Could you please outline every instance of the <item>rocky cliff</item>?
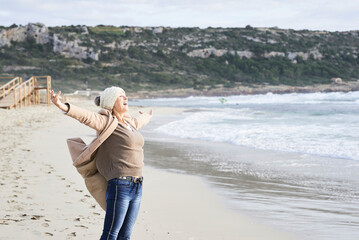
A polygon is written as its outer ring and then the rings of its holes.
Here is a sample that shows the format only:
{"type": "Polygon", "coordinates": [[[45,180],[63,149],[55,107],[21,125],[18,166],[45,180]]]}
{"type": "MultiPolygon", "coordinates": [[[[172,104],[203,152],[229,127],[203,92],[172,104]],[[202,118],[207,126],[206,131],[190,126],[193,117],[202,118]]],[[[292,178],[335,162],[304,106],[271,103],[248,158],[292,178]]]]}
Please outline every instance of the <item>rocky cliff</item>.
{"type": "Polygon", "coordinates": [[[36,44],[45,44],[49,42],[50,40],[50,36],[48,30],[48,29],[44,24],[38,23],[34,24],[30,23],[28,25],[11,28],[7,30],[6,29],[0,30],[0,47],[6,46],[10,47],[12,42],[23,42],[31,38],[35,39],[36,44]]]}
{"type": "Polygon", "coordinates": [[[359,79],[359,31],[331,32],[269,28],[253,28],[249,26],[242,28],[206,28],[131,27],[127,26],[119,27],[99,25],[95,27],[77,26],[48,27],[40,23],[30,23],[25,26],[0,27],[0,66],[3,74],[50,74],[58,78],[60,86],[70,82],[72,86],[101,88],[106,85],[128,82],[135,88],[168,87],[190,87],[201,89],[219,84],[229,87],[254,84],[270,84],[307,85],[319,83],[331,83],[331,78],[341,78],[344,82],[359,79]]]}
{"type": "MultiPolygon", "coordinates": [[[[62,40],[60,35],[56,34],[50,34],[48,28],[44,24],[40,23],[30,23],[25,26],[19,26],[14,28],[8,29],[4,29],[0,31],[0,47],[6,46],[11,47],[12,42],[23,42],[34,39],[37,44],[44,44],[51,43],[54,52],[57,52],[66,57],[71,58],[85,59],[90,58],[98,61],[99,52],[94,52],[92,48],[89,48],[85,46],[81,46],[81,42],[78,38],[72,41],[66,39],[62,40]]],[[[85,25],[82,29],[84,33],[88,33],[87,28],[85,25]]]]}

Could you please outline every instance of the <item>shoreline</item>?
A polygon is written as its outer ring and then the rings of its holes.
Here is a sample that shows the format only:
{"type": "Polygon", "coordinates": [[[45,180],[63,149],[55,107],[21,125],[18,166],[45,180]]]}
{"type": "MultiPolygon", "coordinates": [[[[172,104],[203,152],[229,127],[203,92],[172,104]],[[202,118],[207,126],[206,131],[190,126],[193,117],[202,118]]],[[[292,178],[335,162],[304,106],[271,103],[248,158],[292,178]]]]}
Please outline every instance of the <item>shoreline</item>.
{"type": "MultiPolygon", "coordinates": [[[[66,145],[66,138],[80,136],[88,143],[95,135],[93,130],[68,117],[64,116],[53,106],[49,107],[41,105],[15,110],[2,110],[0,118],[4,124],[0,129],[3,136],[8,136],[1,141],[0,149],[5,153],[1,156],[0,169],[4,174],[1,179],[1,217],[0,224],[3,230],[0,236],[9,239],[41,239],[45,238],[62,239],[72,239],[81,238],[96,239],[101,235],[104,212],[89,195],[82,179],[73,166],[66,145]]],[[[143,203],[133,234],[133,239],[147,239],[162,240],[170,238],[177,239],[226,239],[230,240],[239,238],[252,239],[295,239],[290,235],[262,224],[258,224],[254,220],[227,208],[217,196],[197,177],[187,175],[171,173],[145,166],[145,183],[143,203]]],[[[153,108],[156,114],[171,114],[178,113],[182,109],[160,108],[153,108]]],[[[90,110],[99,110],[92,102],[73,102],[90,110]]]]}
{"type": "MultiPolygon", "coordinates": [[[[169,89],[153,91],[151,90],[141,90],[136,92],[128,91],[128,96],[132,99],[168,98],[184,98],[194,96],[198,97],[223,96],[248,95],[266,94],[270,93],[277,94],[304,93],[317,93],[340,92],[344,92],[359,91],[359,81],[352,81],[350,82],[345,82],[338,84],[318,84],[310,86],[299,86],[279,85],[275,86],[262,84],[249,86],[238,86],[231,88],[225,88],[221,85],[216,86],[216,88],[210,88],[208,87],[201,90],[197,90],[192,88],[187,88],[169,89]]],[[[64,95],[65,99],[72,101],[73,100],[92,100],[101,93],[101,91],[83,90],[72,93],[65,93],[64,95]]]]}
{"type": "Polygon", "coordinates": [[[154,91],[147,91],[129,92],[132,96],[132,98],[162,98],[181,97],[181,98],[193,96],[221,96],[244,95],[251,95],[272,93],[275,94],[301,93],[332,92],[342,92],[359,91],[359,81],[352,81],[350,82],[344,82],[340,84],[318,84],[310,86],[299,86],[279,85],[275,86],[262,84],[249,86],[238,86],[231,88],[225,88],[221,85],[219,85],[214,88],[205,88],[202,90],[197,90],[192,88],[174,89],[170,89],[154,91]]]}

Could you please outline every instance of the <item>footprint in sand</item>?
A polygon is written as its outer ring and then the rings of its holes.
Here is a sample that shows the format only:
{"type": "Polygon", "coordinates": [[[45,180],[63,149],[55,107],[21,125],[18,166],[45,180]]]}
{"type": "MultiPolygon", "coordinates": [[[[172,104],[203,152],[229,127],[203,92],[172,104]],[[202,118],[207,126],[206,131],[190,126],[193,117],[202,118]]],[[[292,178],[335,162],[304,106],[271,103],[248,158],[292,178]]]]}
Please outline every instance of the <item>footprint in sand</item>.
{"type": "Polygon", "coordinates": [[[83,225],[75,225],[75,227],[83,228],[88,229],[88,227],[83,225]]]}
{"type": "Polygon", "coordinates": [[[62,232],[63,232],[69,229],[67,226],[66,228],[65,228],[59,231],[62,232]]]}
{"type": "Polygon", "coordinates": [[[42,217],[45,217],[41,215],[33,215],[31,218],[31,220],[38,220],[42,217]]]}
{"type": "Polygon", "coordinates": [[[47,223],[42,223],[41,226],[45,227],[49,227],[50,225],[47,223]]]}
{"type": "Polygon", "coordinates": [[[0,223],[0,225],[9,225],[9,223],[4,220],[1,220],[0,223]]]}

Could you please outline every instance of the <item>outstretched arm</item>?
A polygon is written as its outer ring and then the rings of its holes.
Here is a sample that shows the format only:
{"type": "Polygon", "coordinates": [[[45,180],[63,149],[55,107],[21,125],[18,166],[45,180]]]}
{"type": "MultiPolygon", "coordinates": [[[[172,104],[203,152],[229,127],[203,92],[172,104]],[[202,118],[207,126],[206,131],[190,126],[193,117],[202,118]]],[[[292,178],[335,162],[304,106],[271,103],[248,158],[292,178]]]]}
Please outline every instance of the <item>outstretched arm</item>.
{"type": "Polygon", "coordinates": [[[136,118],[133,119],[135,123],[137,129],[139,129],[147,124],[150,120],[153,114],[152,108],[148,113],[144,113],[140,111],[139,110],[140,115],[136,118]]]}
{"type": "Polygon", "coordinates": [[[64,112],[69,116],[90,127],[94,129],[99,132],[100,132],[105,128],[108,121],[108,117],[98,113],[86,110],[68,103],[62,103],[60,99],[60,97],[61,91],[60,91],[55,95],[53,90],[52,89],[50,93],[51,95],[51,99],[55,106],[56,106],[64,112]]]}
{"type": "Polygon", "coordinates": [[[55,95],[53,90],[51,90],[50,93],[51,96],[51,100],[55,106],[56,106],[63,111],[67,113],[69,109],[69,106],[61,102],[61,96],[60,98],[61,91],[60,91],[55,95]]]}

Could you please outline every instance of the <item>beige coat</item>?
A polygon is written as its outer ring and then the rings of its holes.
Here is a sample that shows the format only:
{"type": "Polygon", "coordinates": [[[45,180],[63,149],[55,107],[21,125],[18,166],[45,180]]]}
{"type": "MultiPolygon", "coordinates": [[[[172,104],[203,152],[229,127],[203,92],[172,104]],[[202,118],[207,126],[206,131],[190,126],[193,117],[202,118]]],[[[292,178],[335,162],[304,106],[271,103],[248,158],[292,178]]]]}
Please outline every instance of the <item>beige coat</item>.
{"type": "MultiPolygon", "coordinates": [[[[86,145],[81,138],[73,138],[67,139],[68,146],[74,166],[75,166],[84,179],[87,188],[90,193],[103,209],[106,210],[106,200],[105,198],[107,186],[107,182],[103,176],[98,171],[96,167],[96,155],[98,147],[111,135],[118,125],[118,119],[112,115],[110,111],[102,109],[97,113],[89,111],[83,109],[67,103],[69,107],[67,115],[78,120],[80,122],[96,130],[98,136],[88,145],[86,145]]],[[[137,118],[131,118],[131,116],[127,114],[124,119],[137,129],[139,129],[148,123],[151,117],[149,114],[142,114],[137,118]]]]}

